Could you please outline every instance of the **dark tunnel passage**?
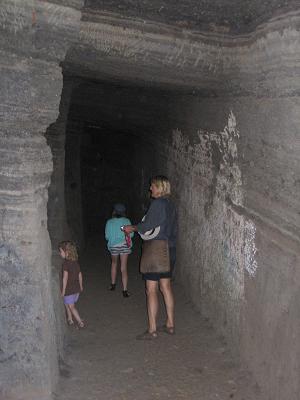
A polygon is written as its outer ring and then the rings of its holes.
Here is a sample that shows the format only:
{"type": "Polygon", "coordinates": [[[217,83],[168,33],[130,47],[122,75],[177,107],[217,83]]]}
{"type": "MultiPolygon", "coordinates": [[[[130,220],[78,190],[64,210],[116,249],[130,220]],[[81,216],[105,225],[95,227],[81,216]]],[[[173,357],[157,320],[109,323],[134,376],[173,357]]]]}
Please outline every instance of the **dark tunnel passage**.
{"type": "MultiPolygon", "coordinates": [[[[127,89],[124,94],[124,88],[107,84],[92,84],[88,82],[82,84],[73,95],[69,115],[69,121],[73,128],[78,123],[81,128],[81,149],[80,153],[81,167],[81,187],[82,205],[85,237],[88,237],[96,233],[103,233],[105,220],[109,218],[114,203],[121,202],[127,205],[128,215],[140,215],[140,207],[137,203],[141,185],[141,171],[136,163],[138,148],[141,144],[142,140],[140,132],[142,128],[139,124],[138,117],[140,110],[133,105],[132,110],[128,110],[137,93],[136,89],[127,89]],[[137,113],[136,121],[132,121],[132,117],[126,113],[137,113]],[[81,99],[92,99],[89,104],[81,99]]],[[[73,137],[67,133],[66,151],[73,137]]],[[[68,154],[70,171],[74,160],[68,154]]]]}
{"type": "Polygon", "coordinates": [[[104,223],[111,215],[113,204],[120,202],[126,205],[128,215],[132,214],[132,210],[135,209],[132,197],[135,177],[132,168],[128,159],[134,156],[132,143],[130,143],[131,137],[126,131],[115,131],[110,127],[100,127],[84,125],[84,136],[81,147],[81,180],[82,184],[81,189],[83,214],[82,212],[84,237],[88,238],[96,234],[103,234],[104,228],[104,223]]]}
{"type": "MultiPolygon", "coordinates": [[[[149,89],[132,85],[117,84],[106,82],[92,82],[83,80],[72,92],[66,126],[65,163],[65,180],[66,212],[68,224],[79,243],[85,243],[86,239],[96,234],[103,234],[105,222],[111,214],[113,204],[119,202],[126,204],[128,216],[137,221],[143,215],[149,202],[147,194],[150,176],[158,173],[162,170],[157,164],[162,152],[160,143],[167,143],[170,138],[168,116],[170,112],[170,100],[180,96],[180,92],[169,93],[165,90],[159,89],[149,89]]],[[[163,173],[167,173],[165,165],[163,173]]]]}
{"type": "Polygon", "coordinates": [[[134,398],[139,399],[198,398],[202,392],[205,400],[235,398],[239,400],[298,400],[300,389],[299,245],[300,241],[300,143],[299,139],[300,113],[300,1],[260,0],[181,0],[123,0],[39,0],[35,1],[3,0],[0,6],[0,314],[0,400],[81,400],[77,385],[90,383],[90,399],[134,398]],[[136,347],[134,339],[145,318],[144,286],[138,273],[139,241],[137,237],[130,272],[132,296],[127,304],[107,292],[109,260],[104,241],[104,225],[116,201],[126,204],[128,217],[136,223],[145,213],[149,203],[149,177],[159,174],[168,175],[172,186],[172,198],[177,208],[179,225],[175,284],[177,293],[178,327],[173,343],[163,337],[154,347],[136,347]],[[82,298],[82,309],[90,325],[84,332],[70,331],[66,323],[60,289],[61,260],[56,245],[67,238],[77,243],[88,287],[82,298]],[[165,367],[170,362],[178,375],[165,368],[156,388],[154,383],[160,359],[165,367]],[[120,388],[109,380],[114,367],[123,383],[120,388]],[[57,392],[58,382],[65,382],[71,393],[57,392]],[[251,373],[249,384],[236,365],[251,373]],[[149,391],[142,398],[144,377],[149,391]],[[169,387],[163,379],[171,379],[169,387]]]}

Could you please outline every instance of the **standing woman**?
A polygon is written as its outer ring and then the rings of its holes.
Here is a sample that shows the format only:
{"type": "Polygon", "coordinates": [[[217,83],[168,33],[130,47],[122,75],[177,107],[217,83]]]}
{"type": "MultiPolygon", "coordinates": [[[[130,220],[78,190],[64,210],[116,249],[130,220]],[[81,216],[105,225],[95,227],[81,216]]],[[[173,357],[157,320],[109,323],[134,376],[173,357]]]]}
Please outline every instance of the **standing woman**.
{"type": "Polygon", "coordinates": [[[132,251],[132,243],[131,239],[135,233],[132,233],[126,237],[125,232],[122,231],[122,225],[131,224],[130,220],[126,216],[126,206],[120,203],[114,205],[112,216],[113,217],[106,222],[105,231],[105,237],[107,241],[107,246],[111,256],[111,284],[109,290],[114,291],[116,287],[117,270],[118,260],[120,257],[120,266],[122,278],[123,292],[123,297],[128,298],[130,295],[127,288],[128,282],[128,277],[127,266],[128,256],[132,251]]]}
{"type": "Polygon", "coordinates": [[[153,231],[152,240],[168,240],[170,260],[170,271],[165,273],[146,273],[142,275],[146,283],[147,308],[148,314],[148,330],[144,333],[137,336],[137,340],[149,340],[157,338],[157,330],[166,332],[171,335],[175,333],[174,312],[174,299],[171,284],[171,279],[175,264],[176,254],[177,216],[175,207],[173,203],[170,199],[171,189],[170,183],[167,177],[159,175],[151,179],[150,189],[152,201],[148,211],[143,221],[136,225],[129,225],[124,227],[124,231],[129,234],[136,231],[143,236],[146,232],[153,231]],[[158,288],[162,293],[166,309],[167,317],[165,325],[157,329],[157,319],[159,302],[158,299],[158,288]]]}

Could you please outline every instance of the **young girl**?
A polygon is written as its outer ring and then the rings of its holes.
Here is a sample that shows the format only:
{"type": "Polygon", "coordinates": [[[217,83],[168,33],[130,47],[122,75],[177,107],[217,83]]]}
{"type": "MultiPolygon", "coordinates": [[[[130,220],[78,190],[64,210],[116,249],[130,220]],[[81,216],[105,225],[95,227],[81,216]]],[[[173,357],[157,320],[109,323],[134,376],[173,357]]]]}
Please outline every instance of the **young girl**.
{"type": "Polygon", "coordinates": [[[116,287],[117,267],[118,259],[120,256],[121,272],[122,276],[123,292],[123,297],[128,298],[130,295],[127,289],[128,279],[127,266],[128,256],[131,252],[132,247],[132,243],[131,238],[133,237],[133,233],[132,233],[126,237],[124,232],[121,229],[123,225],[131,224],[129,219],[125,217],[126,207],[122,204],[119,203],[114,205],[113,213],[112,214],[112,218],[107,221],[105,228],[105,237],[107,241],[107,246],[109,251],[111,255],[111,284],[109,290],[114,291],[116,287]]]}
{"type": "Polygon", "coordinates": [[[61,293],[63,297],[67,315],[67,321],[69,325],[74,325],[73,316],[77,323],[79,328],[84,328],[84,323],[79,314],[74,304],[78,301],[79,293],[83,291],[83,284],[82,275],[78,261],[78,256],[75,244],[69,241],[64,241],[59,244],[59,251],[61,256],[64,260],[62,267],[62,288],[61,293]]]}

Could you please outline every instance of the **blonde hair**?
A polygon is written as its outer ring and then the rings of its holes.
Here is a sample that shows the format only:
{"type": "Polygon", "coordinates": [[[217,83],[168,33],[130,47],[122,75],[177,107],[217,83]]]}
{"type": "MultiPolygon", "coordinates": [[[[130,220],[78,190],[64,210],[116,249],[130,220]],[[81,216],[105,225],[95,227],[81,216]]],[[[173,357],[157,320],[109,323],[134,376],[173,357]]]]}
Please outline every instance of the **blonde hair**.
{"type": "Polygon", "coordinates": [[[160,196],[167,196],[171,195],[171,186],[169,180],[166,176],[161,175],[157,175],[157,176],[152,177],[150,182],[156,186],[158,188],[160,196]]]}
{"type": "Polygon", "coordinates": [[[63,242],[59,243],[58,248],[63,250],[65,253],[67,261],[68,260],[73,261],[77,261],[78,259],[78,255],[77,251],[76,246],[73,242],[69,241],[61,241],[63,242]]]}

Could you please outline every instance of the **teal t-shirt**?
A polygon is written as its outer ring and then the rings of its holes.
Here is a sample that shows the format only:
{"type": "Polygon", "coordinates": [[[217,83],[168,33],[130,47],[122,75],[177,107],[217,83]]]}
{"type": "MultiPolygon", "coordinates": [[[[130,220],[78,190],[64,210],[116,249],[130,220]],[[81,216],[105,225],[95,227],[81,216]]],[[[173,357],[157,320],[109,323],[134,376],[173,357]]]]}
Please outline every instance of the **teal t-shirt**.
{"type": "MultiPolygon", "coordinates": [[[[125,236],[124,232],[119,228],[124,225],[131,225],[131,221],[128,218],[124,217],[115,217],[110,219],[106,222],[105,231],[105,237],[107,241],[107,245],[108,249],[109,249],[114,246],[118,245],[125,244],[125,236]]],[[[130,235],[131,239],[134,235],[134,233],[131,233],[130,235]]]]}

